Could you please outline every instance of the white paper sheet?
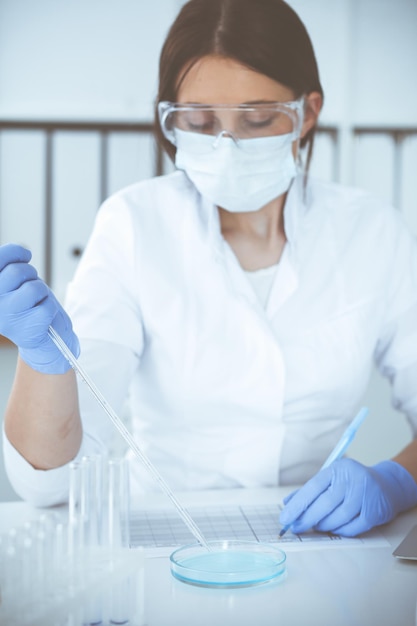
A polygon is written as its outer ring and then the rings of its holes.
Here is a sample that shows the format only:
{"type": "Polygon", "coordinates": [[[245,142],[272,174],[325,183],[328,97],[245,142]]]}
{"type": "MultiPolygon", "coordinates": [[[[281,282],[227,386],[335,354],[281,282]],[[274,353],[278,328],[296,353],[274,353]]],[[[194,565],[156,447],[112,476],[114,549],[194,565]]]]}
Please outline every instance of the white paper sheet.
{"type": "MultiPolygon", "coordinates": [[[[279,516],[281,505],[277,504],[245,505],[226,506],[188,507],[188,511],[207,540],[237,539],[277,544],[285,550],[313,548],[341,547],[345,546],[382,547],[390,546],[388,541],[376,530],[357,538],[345,538],[327,533],[312,532],[296,535],[288,531],[280,540],[278,536],[280,531],[279,516]]],[[[131,547],[143,546],[148,551],[157,554],[169,554],[173,548],[195,542],[194,538],[173,509],[148,509],[131,512],[131,547]]]]}

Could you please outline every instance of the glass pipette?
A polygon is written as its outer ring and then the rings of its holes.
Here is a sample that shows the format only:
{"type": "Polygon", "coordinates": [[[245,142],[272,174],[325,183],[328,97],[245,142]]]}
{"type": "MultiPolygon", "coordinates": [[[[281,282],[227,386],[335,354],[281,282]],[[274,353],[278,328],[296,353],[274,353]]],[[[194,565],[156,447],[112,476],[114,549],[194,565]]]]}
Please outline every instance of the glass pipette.
{"type": "Polygon", "coordinates": [[[178,513],[190,531],[204,548],[210,551],[209,547],[206,540],[198,527],[185,508],[181,505],[164,479],[148,458],[141,450],[124,424],[95,385],[82,368],[73,354],[59,335],[52,326],[49,326],[48,331],[49,336],[56,346],[68,361],[74,370],[86,384],[92,394],[111,420],[137,458],[139,459],[174,505],[178,513]]]}

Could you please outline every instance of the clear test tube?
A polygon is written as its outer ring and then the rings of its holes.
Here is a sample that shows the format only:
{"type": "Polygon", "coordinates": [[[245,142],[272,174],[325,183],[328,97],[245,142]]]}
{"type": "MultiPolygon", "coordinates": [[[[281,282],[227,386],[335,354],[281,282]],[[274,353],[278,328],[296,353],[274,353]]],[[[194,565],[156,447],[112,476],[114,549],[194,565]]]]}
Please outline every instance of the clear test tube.
{"type": "MultiPolygon", "coordinates": [[[[118,551],[123,548],[128,549],[130,544],[129,517],[130,508],[128,463],[126,459],[119,458],[109,460],[108,467],[108,538],[110,553],[118,551]]],[[[110,602],[110,624],[128,624],[130,616],[131,594],[131,580],[116,579],[112,587],[110,602]]]]}
{"type": "Polygon", "coordinates": [[[130,511],[129,477],[128,468],[128,461],[124,458],[117,458],[115,459],[110,459],[108,465],[108,488],[109,492],[108,513],[108,539],[110,547],[116,548],[129,547],[130,543],[129,521],[130,511]]]}
{"type": "Polygon", "coordinates": [[[69,541],[70,555],[73,556],[82,550],[98,543],[99,526],[99,522],[97,514],[97,496],[96,491],[97,469],[95,460],[89,457],[85,457],[80,461],[74,461],[70,463],[69,498],[69,518],[70,536],[69,541]]]}
{"type": "Polygon", "coordinates": [[[83,473],[84,469],[81,461],[72,461],[69,465],[69,494],[68,517],[68,531],[67,538],[68,542],[67,555],[67,596],[70,609],[69,613],[77,619],[79,623],[83,623],[82,614],[83,607],[80,605],[79,600],[80,591],[83,587],[83,580],[85,532],[85,526],[84,513],[82,507],[85,500],[83,496],[83,473]]]}
{"type": "Polygon", "coordinates": [[[1,600],[4,594],[5,580],[6,574],[4,566],[5,554],[6,549],[5,540],[5,535],[0,535],[0,608],[1,606],[1,600]]]}
{"type": "Polygon", "coordinates": [[[16,549],[13,537],[9,533],[2,536],[2,548],[1,557],[2,573],[3,577],[2,582],[2,598],[4,603],[12,591],[18,575],[16,571],[16,564],[15,560],[16,554],[16,549]]]}
{"type": "Polygon", "coordinates": [[[51,570],[55,579],[55,593],[60,601],[66,598],[68,594],[67,578],[68,574],[68,544],[69,528],[67,523],[59,522],[58,520],[53,531],[53,546],[51,558],[51,570]]]}
{"type": "Polygon", "coordinates": [[[84,522],[82,508],[82,477],[83,467],[81,461],[72,461],[69,466],[69,506],[68,519],[69,523],[68,546],[69,559],[73,561],[80,550],[84,543],[84,522]]]}
{"type": "MultiPolygon", "coordinates": [[[[101,494],[102,474],[100,457],[85,457],[79,461],[70,463],[69,521],[69,556],[71,572],[71,582],[70,587],[75,595],[81,589],[91,585],[95,574],[94,565],[94,551],[100,543],[101,508],[102,500],[101,494]]],[[[101,599],[97,596],[90,599],[83,604],[83,612],[82,623],[87,624],[102,624],[102,616],[101,599]]]]}
{"type": "Polygon", "coordinates": [[[5,563],[7,550],[6,539],[5,535],[0,535],[0,623],[5,623],[5,613],[6,609],[5,604],[5,592],[7,577],[7,572],[5,567],[5,563]]]}
{"type": "Polygon", "coordinates": [[[22,598],[22,622],[24,622],[23,616],[27,619],[33,612],[33,607],[39,600],[37,589],[34,583],[35,571],[34,565],[36,561],[36,556],[37,552],[34,538],[27,533],[26,532],[22,538],[20,550],[20,557],[22,565],[22,577],[20,590],[22,598]]]}
{"type": "MultiPolygon", "coordinates": [[[[45,569],[46,583],[48,590],[49,590],[55,587],[57,574],[56,552],[56,530],[58,526],[62,526],[59,515],[54,512],[45,512],[40,515],[38,522],[39,526],[38,535],[41,536],[45,534],[47,539],[46,544],[46,549],[47,553],[46,558],[46,565],[45,569]]],[[[62,554],[63,559],[68,555],[62,554]]]]}
{"type": "Polygon", "coordinates": [[[24,615],[32,615],[38,610],[40,606],[48,601],[48,593],[53,587],[54,580],[50,570],[51,565],[50,558],[52,543],[52,536],[50,530],[37,519],[18,528],[14,536],[14,542],[17,552],[19,564],[19,579],[17,588],[18,602],[21,614],[22,624],[24,615]]]}
{"type": "Polygon", "coordinates": [[[21,565],[17,548],[15,534],[11,531],[5,538],[2,550],[2,567],[4,574],[2,589],[2,606],[4,617],[2,614],[2,623],[9,623],[5,620],[15,618],[14,612],[17,605],[17,601],[19,585],[21,574],[21,565]]]}
{"type": "MultiPolygon", "coordinates": [[[[38,597],[37,588],[38,582],[36,574],[36,561],[35,540],[32,535],[33,528],[29,526],[11,529],[5,539],[5,546],[8,550],[5,554],[6,557],[13,557],[14,564],[12,568],[9,563],[5,562],[6,570],[6,581],[7,585],[4,590],[4,595],[5,603],[12,612],[18,612],[18,617],[22,624],[25,624],[28,617],[32,612],[38,597]]],[[[9,623],[5,618],[4,623],[9,623]]]]}
{"type": "Polygon", "coordinates": [[[33,577],[34,581],[33,589],[33,593],[36,594],[30,612],[34,625],[43,619],[44,614],[48,611],[50,606],[53,602],[54,597],[53,592],[53,581],[48,580],[49,562],[52,542],[50,537],[44,529],[40,528],[33,538],[33,546],[34,562],[33,577]]]}
{"type": "Polygon", "coordinates": [[[58,520],[52,531],[53,541],[52,559],[53,571],[60,575],[61,571],[65,571],[67,567],[66,564],[68,557],[68,524],[58,520]]]}
{"type": "MultiPolygon", "coordinates": [[[[87,562],[83,574],[86,583],[90,588],[94,587],[94,580],[96,573],[95,559],[94,554],[101,542],[102,528],[102,505],[103,501],[102,494],[102,459],[98,456],[87,456],[82,459],[83,468],[82,477],[82,497],[81,508],[84,513],[85,521],[85,546],[87,550],[87,562]]],[[[103,607],[103,595],[96,591],[91,593],[84,606],[83,624],[96,626],[102,623],[103,607]]]]}
{"type": "Polygon", "coordinates": [[[102,493],[102,459],[98,456],[87,456],[82,458],[81,489],[81,508],[85,521],[85,545],[88,547],[99,545],[101,541],[102,527],[102,504],[103,500],[102,493]]]}

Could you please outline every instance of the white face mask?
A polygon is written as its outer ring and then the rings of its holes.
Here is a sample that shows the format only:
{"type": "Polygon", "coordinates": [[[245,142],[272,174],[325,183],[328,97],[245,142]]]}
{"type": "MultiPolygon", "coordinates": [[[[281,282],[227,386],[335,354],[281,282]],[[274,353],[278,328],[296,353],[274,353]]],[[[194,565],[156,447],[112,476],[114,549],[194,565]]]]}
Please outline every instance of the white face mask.
{"type": "Polygon", "coordinates": [[[252,212],[260,209],[272,200],[286,192],[297,172],[297,168],[292,151],[293,134],[289,134],[270,137],[239,140],[239,146],[232,137],[221,135],[215,139],[211,136],[206,136],[196,133],[177,131],[176,167],[185,171],[200,193],[216,205],[231,212],[252,212]]]}

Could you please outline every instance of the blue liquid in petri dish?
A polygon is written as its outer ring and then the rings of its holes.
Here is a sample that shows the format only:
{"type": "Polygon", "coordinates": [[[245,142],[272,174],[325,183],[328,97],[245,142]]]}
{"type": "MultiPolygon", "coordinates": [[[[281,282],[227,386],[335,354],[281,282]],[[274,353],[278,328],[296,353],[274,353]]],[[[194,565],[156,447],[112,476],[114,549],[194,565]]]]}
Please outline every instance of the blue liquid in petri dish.
{"type": "Polygon", "coordinates": [[[189,545],[178,549],[170,556],[172,576],[185,583],[201,586],[223,588],[252,586],[262,584],[282,577],[286,569],[286,556],[284,552],[273,546],[256,542],[231,540],[225,541],[208,542],[210,552],[198,544],[189,545]]]}

